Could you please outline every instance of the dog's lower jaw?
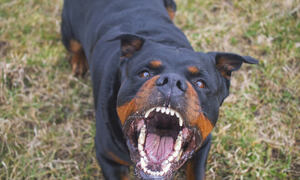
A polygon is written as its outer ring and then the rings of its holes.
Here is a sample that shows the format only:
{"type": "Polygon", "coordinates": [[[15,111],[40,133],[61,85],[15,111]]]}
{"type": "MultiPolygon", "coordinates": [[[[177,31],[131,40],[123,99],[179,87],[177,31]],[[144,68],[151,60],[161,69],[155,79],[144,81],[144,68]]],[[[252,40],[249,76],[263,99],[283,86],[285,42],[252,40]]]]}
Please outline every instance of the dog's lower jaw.
{"type": "Polygon", "coordinates": [[[199,146],[201,140],[199,131],[195,128],[188,127],[179,112],[171,108],[159,107],[154,107],[144,113],[144,116],[133,115],[126,120],[124,131],[127,137],[127,142],[131,155],[132,160],[136,165],[136,171],[137,175],[144,179],[151,178],[157,178],[170,179],[176,170],[180,168],[192,155],[199,146]]]}

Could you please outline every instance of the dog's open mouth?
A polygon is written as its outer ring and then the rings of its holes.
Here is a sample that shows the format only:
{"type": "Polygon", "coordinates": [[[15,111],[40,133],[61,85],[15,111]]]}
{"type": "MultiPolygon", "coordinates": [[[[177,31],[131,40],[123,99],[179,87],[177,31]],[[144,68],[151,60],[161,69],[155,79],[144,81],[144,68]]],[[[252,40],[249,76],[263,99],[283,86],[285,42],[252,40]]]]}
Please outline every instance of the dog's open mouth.
{"type": "Polygon", "coordinates": [[[162,176],[167,177],[172,175],[174,171],[178,169],[189,158],[199,145],[199,140],[200,136],[198,130],[189,127],[180,113],[173,109],[164,107],[154,107],[144,112],[142,117],[141,115],[132,116],[128,122],[127,127],[125,130],[128,140],[128,145],[131,152],[131,159],[136,162],[136,167],[141,176],[162,176]]]}

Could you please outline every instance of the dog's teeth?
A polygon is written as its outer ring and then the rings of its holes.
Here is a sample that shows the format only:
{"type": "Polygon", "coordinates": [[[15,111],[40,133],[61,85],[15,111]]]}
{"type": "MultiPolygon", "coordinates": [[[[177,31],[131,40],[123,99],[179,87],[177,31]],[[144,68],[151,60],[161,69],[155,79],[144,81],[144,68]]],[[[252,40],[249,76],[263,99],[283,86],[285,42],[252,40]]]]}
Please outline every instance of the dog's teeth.
{"type": "Polygon", "coordinates": [[[138,144],[141,145],[139,144],[143,145],[145,141],[146,131],[146,126],[144,125],[141,129],[140,134],[138,140],[138,144]]]}
{"type": "Polygon", "coordinates": [[[146,157],[143,157],[143,160],[147,165],[149,161],[148,160],[146,157]]]}
{"type": "Polygon", "coordinates": [[[146,119],[149,115],[155,108],[152,108],[145,113],[145,117],[146,119]]]}
{"type": "Polygon", "coordinates": [[[170,109],[168,108],[166,108],[166,114],[168,115],[170,113],[170,109]]]}
{"type": "Polygon", "coordinates": [[[138,144],[138,149],[140,152],[143,151],[143,145],[142,144],[138,144]]]}
{"type": "Polygon", "coordinates": [[[144,162],[142,158],[141,162],[141,166],[144,170],[145,169],[147,164],[146,164],[145,160],[144,162]]]}
{"type": "Polygon", "coordinates": [[[163,161],[162,165],[163,167],[167,165],[168,163],[169,165],[169,161],[168,160],[164,160],[166,161],[163,161]]]}
{"type": "Polygon", "coordinates": [[[180,150],[179,155],[177,157],[176,161],[179,161],[183,152],[184,151],[180,150]]]}
{"type": "Polygon", "coordinates": [[[141,132],[138,140],[138,144],[139,144],[143,145],[145,141],[145,133],[141,132]]]}
{"type": "Polygon", "coordinates": [[[168,172],[169,169],[171,165],[170,163],[165,166],[162,167],[164,168],[162,168],[164,173],[168,172]]]}
{"type": "Polygon", "coordinates": [[[173,161],[179,154],[179,150],[175,150],[172,154],[173,158],[173,161]]]}
{"type": "Polygon", "coordinates": [[[170,162],[172,162],[174,159],[175,158],[171,155],[170,155],[167,160],[170,162]]]}
{"type": "Polygon", "coordinates": [[[162,109],[159,107],[158,107],[156,108],[156,112],[158,112],[162,109]]]}
{"type": "Polygon", "coordinates": [[[163,106],[161,109],[161,113],[165,113],[166,110],[163,106]]]}
{"type": "Polygon", "coordinates": [[[146,153],[142,150],[141,152],[140,150],[140,155],[143,157],[147,156],[146,155],[146,153]]]}
{"type": "Polygon", "coordinates": [[[149,116],[150,112],[151,111],[147,111],[145,115],[145,119],[146,118],[149,116]]]}
{"type": "Polygon", "coordinates": [[[179,140],[176,140],[176,143],[174,148],[175,150],[175,152],[180,150],[181,149],[181,145],[182,143],[181,139],[177,139],[179,140]]]}
{"type": "Polygon", "coordinates": [[[183,124],[183,121],[181,117],[179,117],[179,124],[181,128],[183,124]]]}
{"type": "Polygon", "coordinates": [[[174,110],[170,109],[170,112],[171,116],[174,116],[175,112],[174,110]]]}

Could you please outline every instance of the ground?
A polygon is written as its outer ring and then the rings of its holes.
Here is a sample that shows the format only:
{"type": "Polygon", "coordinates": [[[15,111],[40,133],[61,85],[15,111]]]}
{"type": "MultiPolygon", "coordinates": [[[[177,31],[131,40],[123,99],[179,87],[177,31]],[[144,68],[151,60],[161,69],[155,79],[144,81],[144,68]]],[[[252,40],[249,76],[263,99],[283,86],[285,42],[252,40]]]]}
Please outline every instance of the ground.
{"type": "MultiPolygon", "coordinates": [[[[233,74],[230,97],[223,104],[217,126],[213,131],[213,143],[208,161],[207,172],[207,179],[300,179],[300,73],[300,0],[223,0],[219,1],[209,0],[177,0],[178,10],[174,22],[183,30],[197,51],[228,51],[252,56],[260,60],[259,65],[244,65],[240,71],[233,74]]],[[[0,179],[102,179],[101,170],[96,162],[93,138],[95,134],[95,124],[91,84],[89,75],[83,78],[73,77],[67,60],[69,56],[61,42],[60,28],[61,0],[0,0],[0,179]]],[[[183,177],[180,173],[175,177],[183,177]]]]}

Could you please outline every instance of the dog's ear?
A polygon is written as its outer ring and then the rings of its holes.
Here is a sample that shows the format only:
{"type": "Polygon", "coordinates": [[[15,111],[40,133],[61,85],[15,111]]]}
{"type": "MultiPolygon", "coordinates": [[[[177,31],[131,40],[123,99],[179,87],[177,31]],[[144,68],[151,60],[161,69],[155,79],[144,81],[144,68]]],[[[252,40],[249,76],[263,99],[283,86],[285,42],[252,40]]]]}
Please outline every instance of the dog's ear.
{"type": "Polygon", "coordinates": [[[254,64],[258,64],[258,60],[255,59],[249,56],[241,56],[237,54],[232,53],[214,52],[209,52],[208,54],[212,55],[215,59],[216,67],[221,74],[225,79],[230,80],[232,72],[237,70],[241,68],[242,63],[254,64]]]}
{"type": "Polygon", "coordinates": [[[145,41],[144,38],[140,37],[136,35],[128,34],[122,34],[111,40],[110,41],[116,40],[120,40],[121,47],[121,58],[130,58],[135,52],[140,50],[142,47],[145,41]]]}

